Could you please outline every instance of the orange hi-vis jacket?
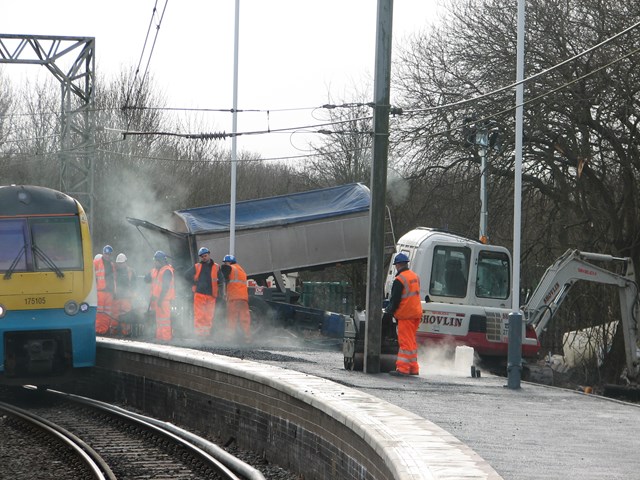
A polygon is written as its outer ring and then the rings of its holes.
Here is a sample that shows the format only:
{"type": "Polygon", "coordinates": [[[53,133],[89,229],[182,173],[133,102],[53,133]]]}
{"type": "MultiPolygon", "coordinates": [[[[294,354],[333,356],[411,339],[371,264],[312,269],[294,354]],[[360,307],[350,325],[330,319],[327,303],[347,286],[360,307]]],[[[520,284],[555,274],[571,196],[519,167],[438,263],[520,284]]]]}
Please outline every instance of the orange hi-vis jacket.
{"type": "MultiPolygon", "coordinates": [[[[106,279],[105,263],[102,257],[98,258],[93,261],[95,273],[96,281],[96,287],[98,291],[102,291],[107,288],[106,279]]],[[[112,264],[110,264],[111,268],[114,268],[112,264]]]]}
{"type": "MultiPolygon", "coordinates": [[[[219,268],[218,264],[214,262],[211,269],[211,276],[212,296],[217,299],[218,293],[218,274],[219,268]]],[[[195,264],[194,285],[192,286],[192,290],[195,294],[196,288],[195,282],[197,283],[201,273],[202,269],[202,263],[195,264]]]]}
{"type": "Polygon", "coordinates": [[[175,290],[174,271],[171,265],[165,265],[158,270],[156,275],[154,277],[152,271],[152,285],[151,292],[153,297],[158,298],[162,291],[164,273],[168,270],[171,272],[171,280],[169,288],[163,300],[171,300],[175,299],[175,290]]]}
{"type": "Polygon", "coordinates": [[[402,298],[398,308],[394,313],[395,318],[399,320],[406,319],[422,318],[422,307],[420,299],[420,281],[417,274],[410,270],[404,270],[395,277],[403,284],[402,298]]]}
{"type": "Polygon", "coordinates": [[[227,301],[240,300],[248,301],[248,296],[247,275],[241,266],[237,264],[230,264],[231,270],[227,286],[227,301]]]}
{"type": "Polygon", "coordinates": [[[150,274],[152,282],[151,285],[152,293],[153,295],[153,284],[158,274],[158,269],[154,267],[154,268],[151,269],[150,274]]]}

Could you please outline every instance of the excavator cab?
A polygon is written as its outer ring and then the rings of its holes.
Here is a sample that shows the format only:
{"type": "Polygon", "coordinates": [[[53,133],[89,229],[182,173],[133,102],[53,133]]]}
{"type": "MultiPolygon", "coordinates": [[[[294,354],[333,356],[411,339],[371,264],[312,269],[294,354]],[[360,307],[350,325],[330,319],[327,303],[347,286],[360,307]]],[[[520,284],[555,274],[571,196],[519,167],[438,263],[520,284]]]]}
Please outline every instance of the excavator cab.
{"type": "MultiPolygon", "coordinates": [[[[410,267],[421,279],[421,299],[428,295],[432,302],[500,308],[511,308],[511,258],[507,249],[501,246],[487,245],[475,240],[462,237],[446,232],[422,227],[411,231],[399,240],[396,251],[406,253],[410,260],[410,267]]],[[[385,299],[389,296],[395,273],[390,264],[385,285],[385,299]]]]}

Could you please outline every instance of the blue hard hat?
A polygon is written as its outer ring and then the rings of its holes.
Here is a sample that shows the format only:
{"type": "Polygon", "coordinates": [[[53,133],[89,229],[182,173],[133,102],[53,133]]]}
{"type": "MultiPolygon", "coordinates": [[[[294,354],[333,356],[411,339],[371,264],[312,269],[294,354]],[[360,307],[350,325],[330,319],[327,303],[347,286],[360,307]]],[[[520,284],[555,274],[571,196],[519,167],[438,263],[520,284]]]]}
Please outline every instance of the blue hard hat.
{"type": "Polygon", "coordinates": [[[201,256],[205,254],[210,254],[210,250],[206,247],[201,247],[198,252],[198,256],[201,256]]]}
{"type": "Polygon", "coordinates": [[[399,263],[409,263],[409,259],[407,255],[403,253],[398,253],[395,257],[393,263],[393,265],[395,265],[399,263]]]}
{"type": "Polygon", "coordinates": [[[154,260],[162,261],[166,261],[167,257],[167,256],[164,252],[160,251],[156,251],[153,258],[154,258],[154,260]]]}
{"type": "Polygon", "coordinates": [[[236,264],[237,262],[235,256],[231,255],[226,255],[223,260],[223,262],[227,262],[232,264],[236,264]]]}
{"type": "Polygon", "coordinates": [[[111,255],[113,252],[113,248],[109,245],[107,245],[103,247],[103,254],[111,255]]]}

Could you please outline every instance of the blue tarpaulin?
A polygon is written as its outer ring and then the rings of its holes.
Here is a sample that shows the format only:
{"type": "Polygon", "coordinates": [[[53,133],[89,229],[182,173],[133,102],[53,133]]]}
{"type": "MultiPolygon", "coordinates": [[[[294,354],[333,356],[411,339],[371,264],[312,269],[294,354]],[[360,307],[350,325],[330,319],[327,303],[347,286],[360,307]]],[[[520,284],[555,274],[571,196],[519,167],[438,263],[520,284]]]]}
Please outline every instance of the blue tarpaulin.
{"type": "MultiPolygon", "coordinates": [[[[283,226],[289,224],[345,215],[369,210],[370,204],[370,191],[365,185],[358,183],[267,198],[236,202],[236,230],[242,230],[275,226],[283,226]]],[[[188,232],[194,234],[230,231],[230,204],[223,204],[174,211],[184,222],[188,232]]]]}

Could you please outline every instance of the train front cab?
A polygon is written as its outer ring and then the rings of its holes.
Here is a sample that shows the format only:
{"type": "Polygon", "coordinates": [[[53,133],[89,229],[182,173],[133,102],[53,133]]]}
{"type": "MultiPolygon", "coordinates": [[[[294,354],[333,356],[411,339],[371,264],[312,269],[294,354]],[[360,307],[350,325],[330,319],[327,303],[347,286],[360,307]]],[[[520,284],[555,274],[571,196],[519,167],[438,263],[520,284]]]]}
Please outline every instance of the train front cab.
{"type": "Polygon", "coordinates": [[[87,218],[80,204],[65,194],[41,187],[25,186],[0,187],[0,297],[0,383],[34,383],[37,378],[52,378],[64,375],[77,368],[90,367],[95,364],[96,340],[95,327],[96,299],[92,252],[87,218]]]}

